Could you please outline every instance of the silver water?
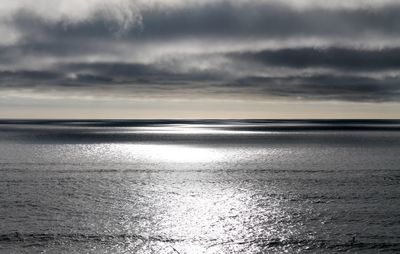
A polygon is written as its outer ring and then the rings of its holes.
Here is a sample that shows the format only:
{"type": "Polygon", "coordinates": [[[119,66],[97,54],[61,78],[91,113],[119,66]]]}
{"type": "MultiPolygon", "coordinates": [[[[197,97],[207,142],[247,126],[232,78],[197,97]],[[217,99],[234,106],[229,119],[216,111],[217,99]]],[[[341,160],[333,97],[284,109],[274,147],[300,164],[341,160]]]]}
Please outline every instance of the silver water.
{"type": "Polygon", "coordinates": [[[171,123],[127,126],[92,126],[85,124],[37,124],[17,123],[2,125],[0,129],[0,252],[9,253],[246,253],[306,252],[334,253],[341,251],[372,253],[383,251],[396,253],[400,251],[400,132],[392,129],[362,129],[340,130],[330,129],[268,128],[269,123],[175,124],[171,123]]]}

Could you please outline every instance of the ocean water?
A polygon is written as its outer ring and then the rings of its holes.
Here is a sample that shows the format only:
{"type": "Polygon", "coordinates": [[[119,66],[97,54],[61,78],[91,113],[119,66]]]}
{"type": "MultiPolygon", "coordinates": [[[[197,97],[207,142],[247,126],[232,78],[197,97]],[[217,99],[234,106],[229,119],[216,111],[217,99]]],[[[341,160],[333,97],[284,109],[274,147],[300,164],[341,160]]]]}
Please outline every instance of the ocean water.
{"type": "Polygon", "coordinates": [[[305,253],[326,253],[349,252],[360,253],[400,253],[400,123],[396,121],[148,121],[4,121],[0,121],[0,253],[305,253]]]}

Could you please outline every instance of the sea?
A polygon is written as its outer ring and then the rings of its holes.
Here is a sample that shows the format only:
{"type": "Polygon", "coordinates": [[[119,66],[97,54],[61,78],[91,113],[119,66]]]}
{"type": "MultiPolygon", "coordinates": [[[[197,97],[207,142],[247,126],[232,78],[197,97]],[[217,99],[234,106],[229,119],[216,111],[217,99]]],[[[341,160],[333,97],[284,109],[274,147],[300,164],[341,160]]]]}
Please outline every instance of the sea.
{"type": "Polygon", "coordinates": [[[339,253],[400,253],[400,121],[390,120],[136,120],[0,120],[0,253],[339,253]]]}

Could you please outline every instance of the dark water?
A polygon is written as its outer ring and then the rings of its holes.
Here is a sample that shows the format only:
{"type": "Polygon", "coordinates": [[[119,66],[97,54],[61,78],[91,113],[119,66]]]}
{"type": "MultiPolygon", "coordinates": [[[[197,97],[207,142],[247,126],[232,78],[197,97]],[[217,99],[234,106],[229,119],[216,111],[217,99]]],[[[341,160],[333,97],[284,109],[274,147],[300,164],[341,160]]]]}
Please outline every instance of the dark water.
{"type": "Polygon", "coordinates": [[[153,121],[1,121],[0,126],[0,253],[261,253],[297,252],[332,253],[343,251],[362,253],[400,252],[400,123],[395,121],[153,121]]]}

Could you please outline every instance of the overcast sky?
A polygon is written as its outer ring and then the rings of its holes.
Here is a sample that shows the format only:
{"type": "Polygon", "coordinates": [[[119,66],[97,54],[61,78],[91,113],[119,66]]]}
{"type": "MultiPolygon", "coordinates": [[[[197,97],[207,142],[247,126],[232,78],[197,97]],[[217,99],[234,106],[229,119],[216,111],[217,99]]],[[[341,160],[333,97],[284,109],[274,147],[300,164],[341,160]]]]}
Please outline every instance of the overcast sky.
{"type": "Polygon", "coordinates": [[[0,0],[0,118],[47,118],[400,118],[400,1],[394,0],[167,0],[0,0]]]}

